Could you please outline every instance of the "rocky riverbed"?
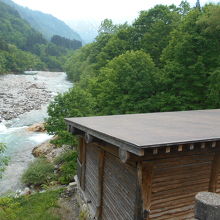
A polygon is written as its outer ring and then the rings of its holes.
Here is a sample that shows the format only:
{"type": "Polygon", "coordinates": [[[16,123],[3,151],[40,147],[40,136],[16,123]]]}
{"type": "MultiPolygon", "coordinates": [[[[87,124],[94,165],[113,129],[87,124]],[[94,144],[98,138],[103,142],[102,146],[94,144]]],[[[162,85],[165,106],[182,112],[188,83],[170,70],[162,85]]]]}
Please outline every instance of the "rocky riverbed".
{"type": "Polygon", "coordinates": [[[67,80],[65,72],[37,72],[37,75],[18,75],[12,74],[0,76],[0,115],[2,122],[0,125],[0,142],[5,143],[7,147],[5,154],[10,157],[10,162],[5,171],[2,179],[0,179],[0,196],[8,192],[13,192],[23,187],[20,181],[20,177],[29,164],[33,159],[32,152],[33,148],[47,140],[53,137],[48,135],[41,126],[36,125],[28,128],[28,126],[44,121],[47,116],[47,106],[57,93],[63,93],[72,87],[72,83],[67,80]]]}
{"type": "Polygon", "coordinates": [[[0,77],[0,81],[0,120],[10,120],[17,117],[22,114],[29,111],[34,110],[39,110],[43,104],[45,104],[49,102],[53,96],[51,91],[46,88],[46,84],[37,80],[38,76],[33,76],[15,75],[8,75],[0,77]]]}

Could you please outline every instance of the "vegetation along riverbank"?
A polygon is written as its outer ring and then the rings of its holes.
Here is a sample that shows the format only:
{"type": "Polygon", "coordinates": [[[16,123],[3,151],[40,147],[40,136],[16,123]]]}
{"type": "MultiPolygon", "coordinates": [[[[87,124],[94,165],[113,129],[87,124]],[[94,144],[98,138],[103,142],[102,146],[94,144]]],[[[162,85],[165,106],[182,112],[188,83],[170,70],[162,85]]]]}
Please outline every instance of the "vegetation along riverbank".
{"type": "MultiPolygon", "coordinates": [[[[70,219],[71,214],[75,218],[86,219],[85,213],[80,211],[75,198],[75,189],[74,176],[76,172],[76,162],[77,154],[75,150],[76,144],[75,138],[67,132],[64,118],[71,117],[156,112],[220,108],[220,19],[220,4],[208,4],[204,6],[190,7],[189,2],[183,1],[179,6],[171,5],[157,5],[151,9],[142,11],[133,23],[115,24],[109,19],[105,19],[102,23],[95,41],[82,47],[80,45],[77,50],[63,47],[61,42],[67,40],[54,37],[52,43],[46,40],[19,17],[18,13],[2,3],[0,14],[7,20],[14,19],[20,23],[21,32],[14,27],[16,35],[12,35],[4,30],[5,35],[0,35],[0,73],[21,72],[28,69],[50,69],[66,71],[68,77],[74,84],[71,89],[62,94],[58,94],[50,103],[48,109],[48,116],[45,121],[45,128],[49,134],[54,135],[54,139],[34,149],[33,154],[38,157],[29,166],[22,176],[22,180],[27,189],[10,197],[0,197],[0,220],[27,220],[31,219],[38,220],[47,220],[70,219]],[[58,41],[60,45],[55,44],[58,41]]],[[[51,94],[37,83],[31,84],[27,83],[19,89],[28,91],[31,102],[37,105],[35,93],[38,90],[39,100],[43,101],[51,98],[51,94]]],[[[15,108],[8,95],[4,108],[15,108]]],[[[22,114],[21,108],[15,103],[17,115],[22,114]]],[[[3,112],[4,119],[9,119],[7,115],[3,112]]],[[[4,99],[6,94],[0,94],[4,99]]]]}

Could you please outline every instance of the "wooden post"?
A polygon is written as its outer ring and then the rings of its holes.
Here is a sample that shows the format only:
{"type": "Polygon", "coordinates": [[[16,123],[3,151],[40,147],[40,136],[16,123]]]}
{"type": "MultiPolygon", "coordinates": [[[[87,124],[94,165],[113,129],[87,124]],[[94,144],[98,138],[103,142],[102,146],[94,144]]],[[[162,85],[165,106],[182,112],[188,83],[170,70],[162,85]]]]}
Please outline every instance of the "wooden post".
{"type": "Polygon", "coordinates": [[[212,163],[211,173],[209,185],[209,191],[212,192],[216,192],[217,184],[218,177],[220,170],[220,152],[216,152],[213,160],[212,163]]]}
{"type": "Polygon", "coordinates": [[[100,148],[99,156],[99,160],[98,177],[98,202],[97,206],[96,215],[98,220],[101,220],[102,216],[102,211],[103,195],[103,183],[104,169],[105,155],[105,151],[101,149],[100,148]]]}
{"type": "Polygon", "coordinates": [[[82,165],[81,176],[80,185],[83,191],[85,190],[85,178],[86,162],[86,146],[84,138],[81,137],[80,140],[80,160],[82,161],[80,161],[82,165]]]}
{"type": "Polygon", "coordinates": [[[153,169],[153,163],[151,162],[139,162],[137,167],[138,181],[137,187],[136,202],[136,208],[135,210],[136,218],[134,219],[139,220],[148,220],[149,218],[151,202],[152,187],[153,169]]]}

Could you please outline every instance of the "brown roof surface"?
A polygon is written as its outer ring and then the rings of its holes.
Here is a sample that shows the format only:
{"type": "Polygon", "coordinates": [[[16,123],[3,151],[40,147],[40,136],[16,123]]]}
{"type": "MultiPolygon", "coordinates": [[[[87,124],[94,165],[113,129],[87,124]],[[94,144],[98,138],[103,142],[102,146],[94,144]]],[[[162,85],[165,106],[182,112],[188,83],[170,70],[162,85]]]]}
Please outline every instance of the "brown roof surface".
{"type": "Polygon", "coordinates": [[[112,140],[117,140],[118,144],[122,143],[127,144],[136,148],[148,148],[166,145],[166,146],[175,144],[197,142],[203,141],[220,140],[220,108],[215,110],[201,110],[193,111],[171,112],[137,114],[121,115],[105,116],[89,117],[69,118],[65,120],[74,127],[113,144],[112,140]]]}

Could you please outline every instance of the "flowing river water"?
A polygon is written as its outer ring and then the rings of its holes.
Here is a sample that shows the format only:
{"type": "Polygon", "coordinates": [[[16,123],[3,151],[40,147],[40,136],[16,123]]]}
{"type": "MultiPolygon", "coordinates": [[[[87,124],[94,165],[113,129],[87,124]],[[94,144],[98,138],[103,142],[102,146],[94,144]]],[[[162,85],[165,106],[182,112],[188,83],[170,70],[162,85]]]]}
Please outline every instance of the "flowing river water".
{"type": "MultiPolygon", "coordinates": [[[[22,188],[22,185],[20,179],[23,172],[27,167],[29,163],[34,159],[31,153],[33,148],[37,145],[42,143],[47,140],[51,138],[51,136],[45,133],[41,133],[31,132],[27,130],[27,127],[31,125],[36,123],[43,122],[47,115],[47,107],[48,103],[44,103],[38,110],[32,110],[20,115],[16,118],[9,120],[4,120],[0,124],[0,143],[5,143],[7,146],[6,155],[10,157],[10,161],[3,175],[3,177],[0,181],[0,195],[12,192],[22,188]]],[[[1,76],[0,80],[4,80],[8,78],[12,82],[14,80],[18,81],[18,87],[19,85],[19,81],[25,83],[23,82],[43,83],[45,87],[50,93],[54,97],[58,93],[62,93],[68,90],[72,85],[66,78],[66,74],[62,72],[37,72],[37,75],[11,75],[1,76]]],[[[9,88],[10,90],[14,88],[9,88]]]]}

